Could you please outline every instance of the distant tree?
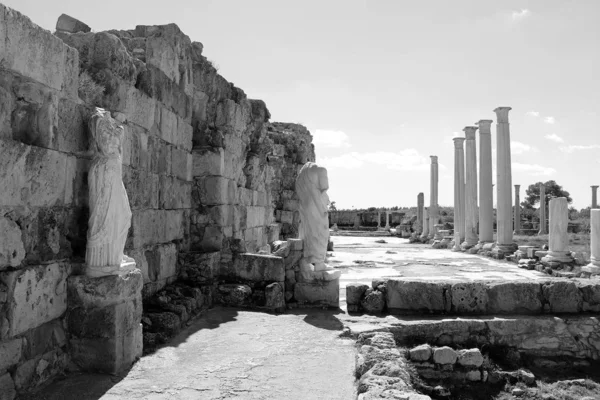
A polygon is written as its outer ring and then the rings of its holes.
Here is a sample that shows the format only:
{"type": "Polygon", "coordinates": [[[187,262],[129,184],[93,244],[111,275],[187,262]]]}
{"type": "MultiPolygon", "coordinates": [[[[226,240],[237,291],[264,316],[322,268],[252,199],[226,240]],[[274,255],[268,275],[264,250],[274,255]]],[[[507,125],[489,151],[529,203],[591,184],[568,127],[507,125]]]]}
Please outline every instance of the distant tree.
{"type": "Polygon", "coordinates": [[[578,210],[573,207],[569,207],[568,211],[569,219],[569,220],[573,220],[573,221],[578,219],[580,214],[578,210]]]}
{"type": "Polygon", "coordinates": [[[525,201],[521,202],[521,206],[526,209],[530,209],[540,202],[540,185],[543,184],[545,188],[545,202],[547,205],[550,198],[557,197],[566,197],[569,204],[572,202],[569,192],[565,190],[553,180],[545,182],[539,182],[529,185],[526,191],[526,196],[525,201]]]}
{"type": "Polygon", "coordinates": [[[366,210],[369,211],[375,211],[378,209],[375,207],[370,207],[366,210]]]}
{"type": "Polygon", "coordinates": [[[336,203],[337,202],[333,201],[331,203],[330,201],[329,207],[329,211],[337,211],[336,203]]]}

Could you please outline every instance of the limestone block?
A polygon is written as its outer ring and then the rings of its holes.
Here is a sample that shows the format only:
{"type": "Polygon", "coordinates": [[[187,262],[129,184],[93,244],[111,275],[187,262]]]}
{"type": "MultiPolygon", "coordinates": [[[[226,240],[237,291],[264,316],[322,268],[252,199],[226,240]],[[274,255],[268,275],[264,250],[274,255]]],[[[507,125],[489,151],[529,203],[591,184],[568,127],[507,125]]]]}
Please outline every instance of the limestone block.
{"type": "Polygon", "coordinates": [[[143,284],[143,277],[138,268],[123,275],[113,275],[96,278],[90,278],[83,275],[76,275],[68,277],[68,293],[69,307],[103,308],[129,301],[141,301],[141,292],[143,284]]]}
{"type": "Polygon", "coordinates": [[[86,117],[88,113],[85,105],[79,104],[71,99],[67,98],[62,98],[58,100],[57,120],[57,127],[54,131],[55,140],[55,144],[54,148],[60,151],[69,153],[84,152],[89,149],[89,136],[87,133],[87,121],[86,117]]]}
{"type": "Polygon", "coordinates": [[[457,361],[458,355],[455,350],[447,346],[434,349],[433,354],[433,361],[437,364],[453,364],[457,361]]]}
{"type": "Polygon", "coordinates": [[[222,228],[218,226],[208,226],[204,228],[204,230],[200,242],[196,245],[192,246],[192,250],[197,250],[209,252],[220,251],[223,245],[223,237],[224,237],[222,228]]]}
{"type": "Polygon", "coordinates": [[[175,139],[175,143],[181,148],[187,151],[187,152],[191,152],[192,150],[193,127],[185,120],[180,117],[178,117],[177,135],[175,139]]]}
{"type": "Polygon", "coordinates": [[[7,311],[8,327],[7,337],[12,337],[44,323],[60,317],[66,310],[67,303],[66,280],[69,273],[69,268],[66,264],[54,264],[31,267],[25,269],[0,273],[0,281],[6,285],[8,301],[5,306],[7,311]]]}
{"type": "MultiPolygon", "coordinates": [[[[14,339],[0,342],[0,373],[2,373],[12,366],[18,364],[22,357],[23,339],[21,338],[14,339]]],[[[1,389],[1,383],[0,386],[1,389]]]]}
{"type": "Polygon", "coordinates": [[[11,400],[15,399],[16,395],[16,391],[15,387],[14,382],[9,372],[7,372],[0,376],[0,400],[11,400]]]}
{"type": "Polygon", "coordinates": [[[362,308],[365,312],[372,313],[381,313],[385,307],[385,294],[379,291],[375,291],[371,289],[367,289],[366,294],[363,298],[360,303],[362,308]]]}
{"type": "MultiPolygon", "coordinates": [[[[75,364],[84,371],[117,374],[129,368],[142,354],[143,347],[142,324],[138,323],[135,328],[124,335],[108,338],[71,338],[71,356],[75,364]]],[[[112,319],[109,323],[115,323],[112,319]]]]}
{"type": "Polygon", "coordinates": [[[466,379],[470,381],[476,382],[477,381],[481,381],[481,372],[478,370],[471,370],[473,371],[468,371],[466,374],[466,379]]]}
{"type": "Polygon", "coordinates": [[[146,63],[154,66],[161,70],[169,79],[176,83],[179,83],[180,76],[179,67],[179,57],[169,40],[161,35],[155,35],[146,38],[146,63]]]}
{"type": "Polygon", "coordinates": [[[234,221],[236,212],[239,208],[235,206],[229,205],[219,205],[215,206],[207,207],[207,214],[209,215],[211,222],[221,227],[234,225],[234,221]]]}
{"type": "Polygon", "coordinates": [[[208,205],[232,204],[236,197],[236,193],[235,182],[222,177],[210,176],[209,177],[197,178],[195,180],[198,193],[198,197],[201,204],[208,205]]]}
{"type": "Polygon", "coordinates": [[[240,188],[238,192],[239,194],[239,202],[241,205],[250,206],[253,204],[253,191],[250,189],[244,188],[240,188]]]}
{"type": "Polygon", "coordinates": [[[482,355],[479,349],[475,348],[473,349],[466,349],[458,351],[458,364],[468,367],[474,367],[478,368],[482,365],[484,360],[482,355]]]}
{"type": "Polygon", "coordinates": [[[318,305],[322,304],[331,307],[339,307],[339,278],[331,281],[297,282],[294,288],[294,297],[299,304],[318,305]]]}
{"type": "Polygon", "coordinates": [[[0,269],[5,266],[18,267],[26,255],[22,239],[22,233],[20,227],[13,221],[7,218],[0,216],[0,232],[3,232],[0,236],[0,269]]]}
{"type": "Polygon", "coordinates": [[[236,103],[232,99],[227,99],[217,105],[217,114],[215,123],[217,127],[224,129],[229,129],[239,135],[244,131],[247,121],[247,115],[241,105],[236,103]]]}
{"type": "Polygon", "coordinates": [[[192,184],[191,182],[183,181],[174,177],[163,175],[159,175],[158,207],[165,209],[172,209],[191,208],[191,196],[192,184]]]}
{"type": "Polygon", "coordinates": [[[270,284],[265,287],[265,306],[270,309],[280,312],[283,312],[285,309],[284,287],[282,282],[275,282],[270,284]]]}
{"type": "Polygon", "coordinates": [[[145,251],[145,257],[148,268],[148,276],[150,281],[160,281],[177,276],[177,250],[175,244],[171,243],[159,245],[152,249],[145,251]]]}
{"type": "Polygon", "coordinates": [[[547,310],[553,313],[576,313],[580,311],[582,306],[582,295],[576,285],[573,281],[551,281],[545,283],[542,287],[542,292],[544,300],[546,304],[547,310]]]}
{"type": "Polygon", "coordinates": [[[165,229],[162,238],[161,242],[168,242],[176,240],[182,239],[184,234],[183,229],[184,226],[183,221],[184,210],[165,210],[165,222],[166,220],[165,229]]]}
{"type": "Polygon", "coordinates": [[[106,339],[122,337],[131,332],[136,330],[142,318],[142,305],[141,298],[104,307],[97,307],[87,308],[83,306],[79,307],[70,307],[68,321],[69,333],[77,338],[101,338],[106,339]]]}
{"type": "Polygon", "coordinates": [[[279,217],[277,220],[278,222],[292,224],[294,223],[294,213],[290,211],[283,211],[277,210],[277,213],[279,213],[279,217]]]}
{"type": "Polygon", "coordinates": [[[291,199],[287,200],[287,198],[284,202],[283,209],[289,211],[297,211],[299,208],[299,201],[297,200],[291,199]]]}
{"type": "Polygon", "coordinates": [[[177,133],[178,123],[176,114],[166,108],[158,103],[156,103],[156,121],[159,130],[160,138],[169,143],[174,144],[177,133]]]}
{"type": "Polygon", "coordinates": [[[267,239],[268,243],[271,243],[277,240],[279,240],[280,236],[281,227],[280,224],[274,223],[276,224],[272,223],[267,226],[267,239]]]}
{"type": "MultiPolygon", "coordinates": [[[[151,64],[146,64],[146,69],[139,74],[136,86],[150,97],[155,98],[182,118],[188,120],[191,116],[191,110],[192,104],[190,99],[180,87],[173,81],[167,77],[165,73],[155,66],[151,64]]],[[[191,147],[191,135],[190,137],[190,149],[191,147]]],[[[181,134],[181,127],[179,131],[181,134]]]]}
{"type": "Polygon", "coordinates": [[[428,344],[424,344],[416,347],[410,350],[409,351],[409,355],[411,360],[414,361],[428,361],[430,358],[433,352],[431,346],[428,344]]]}
{"type": "Polygon", "coordinates": [[[488,301],[487,289],[485,283],[479,282],[454,283],[451,288],[452,310],[458,313],[481,314],[486,312],[488,301]]]}
{"type": "Polygon", "coordinates": [[[75,168],[75,158],[56,151],[27,145],[11,140],[1,140],[0,145],[0,196],[0,204],[7,206],[37,206],[41,207],[62,206],[71,204],[73,199],[73,184],[75,168]]]}
{"type": "Polygon", "coordinates": [[[180,273],[180,279],[186,282],[189,282],[195,286],[205,285],[211,283],[219,266],[221,258],[221,253],[219,252],[204,253],[196,252],[189,252],[187,253],[179,253],[180,273]]]}
{"type": "Polygon", "coordinates": [[[156,101],[134,87],[131,86],[127,88],[125,104],[123,111],[127,116],[129,122],[132,122],[147,130],[151,130],[155,122],[155,117],[157,105],[156,101]]]}
{"type": "MultiPolygon", "coordinates": [[[[145,209],[150,209],[163,208],[173,208],[165,205],[172,205],[170,201],[176,202],[177,199],[184,194],[178,193],[166,193],[163,189],[167,189],[172,191],[173,187],[172,179],[163,179],[163,175],[160,176],[149,171],[132,168],[123,167],[123,182],[127,192],[130,204],[132,210],[145,209]]],[[[188,190],[191,190],[191,186],[188,190]]]]}
{"type": "Polygon", "coordinates": [[[346,303],[349,305],[358,305],[367,289],[369,289],[369,286],[365,284],[351,283],[346,285],[346,303]]]}
{"type": "Polygon", "coordinates": [[[77,99],[79,64],[78,51],[66,45],[56,36],[36,25],[27,17],[18,12],[0,4],[0,55],[0,62],[4,69],[12,70],[41,83],[58,91],[64,91],[68,96],[77,99]]]}
{"type": "Polygon", "coordinates": [[[165,235],[166,219],[166,211],[160,210],[153,210],[134,210],[132,214],[133,247],[138,248],[159,243],[162,242],[165,235]]]}
{"type": "Polygon", "coordinates": [[[225,284],[223,285],[219,285],[215,294],[217,302],[219,302],[224,305],[233,306],[245,306],[249,305],[252,293],[251,289],[248,285],[234,284],[225,284]]]}
{"type": "Polygon", "coordinates": [[[578,287],[582,295],[583,302],[582,305],[582,310],[587,311],[600,312],[600,283],[591,281],[587,282],[583,281],[578,283],[578,287]]]}
{"type": "Polygon", "coordinates": [[[271,282],[283,282],[285,279],[285,270],[283,260],[283,258],[269,255],[244,253],[238,255],[234,261],[233,270],[229,272],[234,273],[237,278],[255,282],[260,282],[264,281],[271,282]]]}
{"type": "Polygon", "coordinates": [[[172,146],[171,151],[171,155],[172,159],[171,164],[171,173],[175,176],[182,180],[188,180],[189,175],[187,157],[189,153],[184,150],[179,149],[172,146]]]}
{"type": "Polygon", "coordinates": [[[301,250],[303,250],[303,241],[302,239],[292,238],[294,239],[289,239],[287,240],[290,247],[292,251],[301,250]]]}
{"type": "Polygon", "coordinates": [[[68,15],[63,13],[59,17],[57,21],[56,28],[57,31],[61,31],[69,33],[76,33],[81,32],[86,33],[91,31],[91,28],[86,24],[68,15]]]}
{"type": "Polygon", "coordinates": [[[541,293],[541,286],[539,283],[522,281],[520,282],[493,282],[488,284],[488,312],[492,314],[498,313],[517,314],[537,314],[542,312],[541,293]]]}
{"type": "Polygon", "coordinates": [[[387,283],[386,300],[387,306],[390,313],[442,313],[449,310],[450,302],[445,295],[445,291],[450,290],[449,285],[418,281],[409,281],[390,279],[387,283]]]}

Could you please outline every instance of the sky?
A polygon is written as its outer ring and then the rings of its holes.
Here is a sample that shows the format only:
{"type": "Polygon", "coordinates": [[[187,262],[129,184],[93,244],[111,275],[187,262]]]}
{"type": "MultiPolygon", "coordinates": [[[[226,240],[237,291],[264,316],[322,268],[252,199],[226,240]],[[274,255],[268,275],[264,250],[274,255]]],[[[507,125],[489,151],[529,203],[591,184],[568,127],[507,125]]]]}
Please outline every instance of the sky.
{"type": "Polygon", "coordinates": [[[37,24],[53,32],[58,16],[64,12],[88,24],[95,32],[110,29],[132,29],[137,25],[177,24],[192,40],[204,43],[204,55],[219,67],[219,73],[245,91],[249,98],[264,99],[272,115],[271,121],[303,123],[313,133],[318,163],[328,168],[330,186],[329,197],[340,208],[415,206],[420,191],[429,205],[429,155],[439,156],[439,205],[453,206],[453,137],[463,134],[462,129],[482,119],[492,119],[492,141],[495,152],[495,107],[509,105],[513,184],[520,184],[522,199],[529,184],[552,179],[569,191],[577,210],[591,205],[591,185],[600,183],[600,72],[600,0],[514,0],[492,1],[470,0],[407,1],[395,0],[263,0],[125,1],[105,0],[93,3],[62,0],[0,0],[31,18],[37,24]]]}

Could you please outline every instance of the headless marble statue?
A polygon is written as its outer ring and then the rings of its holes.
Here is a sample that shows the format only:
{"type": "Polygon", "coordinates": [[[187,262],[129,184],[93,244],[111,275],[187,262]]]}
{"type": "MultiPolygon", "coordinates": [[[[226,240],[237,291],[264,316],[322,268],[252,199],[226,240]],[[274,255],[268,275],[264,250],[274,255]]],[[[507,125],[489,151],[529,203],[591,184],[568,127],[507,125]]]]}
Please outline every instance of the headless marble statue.
{"type": "Polygon", "coordinates": [[[329,236],[328,215],[328,209],[329,199],[326,191],[329,187],[327,174],[327,170],[311,162],[307,162],[300,171],[296,181],[296,191],[300,200],[299,209],[300,215],[299,238],[303,240],[303,265],[310,264],[313,271],[319,271],[327,269],[325,261],[329,236]]]}
{"type": "Polygon", "coordinates": [[[97,107],[89,122],[89,126],[92,138],[91,147],[95,154],[88,175],[90,217],[88,226],[86,254],[86,275],[94,277],[116,274],[135,267],[134,259],[124,256],[123,251],[131,221],[131,212],[127,195],[122,180],[122,168],[121,149],[124,130],[111,116],[109,112],[97,107]]]}

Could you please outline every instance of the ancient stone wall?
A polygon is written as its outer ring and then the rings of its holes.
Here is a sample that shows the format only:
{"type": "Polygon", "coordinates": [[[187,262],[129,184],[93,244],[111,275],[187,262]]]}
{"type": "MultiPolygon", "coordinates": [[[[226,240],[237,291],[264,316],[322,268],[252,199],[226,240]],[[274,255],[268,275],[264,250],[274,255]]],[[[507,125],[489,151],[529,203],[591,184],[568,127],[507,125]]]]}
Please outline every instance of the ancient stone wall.
{"type": "Polygon", "coordinates": [[[202,54],[203,44],[191,41],[176,25],[138,26],[132,30],[114,30],[95,33],[79,22],[64,25],[53,35],[14,10],[0,5],[0,237],[0,392],[11,394],[36,386],[63,369],[69,361],[69,332],[65,332],[67,306],[66,279],[81,268],[85,255],[88,218],[87,173],[91,159],[87,121],[94,107],[106,108],[124,127],[123,178],[133,215],[124,253],[134,258],[143,275],[145,299],[165,299],[159,292],[178,279],[201,290],[192,297],[204,306],[211,304],[219,271],[244,264],[235,255],[256,252],[279,238],[280,227],[285,238],[296,235],[298,223],[294,183],[299,168],[307,161],[315,161],[311,134],[302,125],[269,123],[270,115],[263,101],[247,99],[245,93],[221,76],[202,54]]]}

